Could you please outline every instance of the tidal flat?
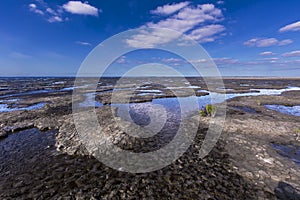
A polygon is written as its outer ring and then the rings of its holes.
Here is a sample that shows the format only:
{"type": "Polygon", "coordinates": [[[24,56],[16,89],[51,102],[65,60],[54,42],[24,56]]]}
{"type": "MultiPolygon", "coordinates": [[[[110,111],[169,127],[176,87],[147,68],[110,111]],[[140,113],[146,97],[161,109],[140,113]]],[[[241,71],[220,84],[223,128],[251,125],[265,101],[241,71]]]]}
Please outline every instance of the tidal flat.
{"type": "Polygon", "coordinates": [[[120,80],[116,78],[103,78],[99,80],[90,78],[79,78],[74,86],[74,78],[39,77],[41,78],[0,78],[0,199],[7,199],[140,199],[300,199],[300,119],[299,115],[300,101],[300,78],[223,78],[224,85],[215,84],[215,80],[192,77],[183,81],[181,78],[127,78],[120,80]],[[156,151],[172,141],[182,121],[192,126],[197,124],[197,133],[190,147],[173,163],[161,169],[152,172],[135,174],[112,169],[96,159],[91,151],[87,150],[76,130],[73,119],[74,112],[82,112],[94,108],[106,138],[122,149],[134,152],[145,152],[156,151]],[[145,127],[154,121],[148,113],[155,113],[159,116],[163,110],[166,114],[166,123],[152,138],[138,139],[127,135],[125,131],[116,125],[114,120],[117,119],[128,127],[136,127],[132,124],[145,127]],[[198,156],[211,121],[225,116],[225,122],[222,126],[222,133],[213,149],[203,159],[198,156]],[[212,103],[225,109],[214,117],[201,117],[199,111],[207,105],[212,103]]]}

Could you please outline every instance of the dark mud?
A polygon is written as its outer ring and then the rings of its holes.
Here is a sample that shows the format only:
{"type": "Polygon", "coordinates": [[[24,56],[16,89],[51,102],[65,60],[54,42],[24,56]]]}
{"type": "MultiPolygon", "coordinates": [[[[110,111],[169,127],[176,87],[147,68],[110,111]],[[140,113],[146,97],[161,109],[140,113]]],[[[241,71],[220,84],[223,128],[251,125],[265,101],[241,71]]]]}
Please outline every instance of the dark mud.
{"type": "Polygon", "coordinates": [[[228,155],[223,153],[223,148],[221,143],[212,151],[208,157],[202,160],[196,156],[198,149],[197,144],[193,145],[180,159],[173,164],[159,171],[143,174],[131,174],[117,171],[109,168],[92,158],[65,155],[57,152],[54,146],[55,142],[55,131],[40,132],[36,129],[31,129],[10,135],[7,139],[0,142],[1,153],[0,178],[0,199],[24,199],[28,198],[41,199],[88,199],[92,198],[99,199],[202,199],[256,199],[259,197],[272,197],[272,195],[262,191],[252,182],[242,177],[235,172],[228,159],[228,155]]]}

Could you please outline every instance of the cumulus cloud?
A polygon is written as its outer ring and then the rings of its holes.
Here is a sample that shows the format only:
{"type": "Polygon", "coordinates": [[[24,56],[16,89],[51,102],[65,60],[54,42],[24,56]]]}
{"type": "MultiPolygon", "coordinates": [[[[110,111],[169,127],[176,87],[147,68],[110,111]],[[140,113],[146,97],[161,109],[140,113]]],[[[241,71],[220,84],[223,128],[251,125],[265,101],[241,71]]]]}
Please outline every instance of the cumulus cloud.
{"type": "Polygon", "coordinates": [[[99,11],[98,8],[92,6],[85,2],[83,3],[80,1],[69,1],[69,2],[63,5],[63,7],[66,11],[71,13],[74,14],[90,15],[94,16],[98,16],[99,11]]]}
{"type": "Polygon", "coordinates": [[[265,56],[271,56],[276,54],[270,51],[264,51],[266,52],[262,52],[258,55],[265,56]]]}
{"type": "Polygon", "coordinates": [[[157,45],[167,43],[177,38],[182,34],[178,32],[175,32],[171,31],[168,29],[158,29],[150,30],[152,29],[148,30],[140,30],[138,34],[134,35],[130,38],[125,40],[126,43],[130,46],[136,48],[152,48],[156,46],[157,45]]]}
{"type": "Polygon", "coordinates": [[[157,7],[155,10],[149,11],[153,14],[165,15],[169,15],[176,12],[181,9],[185,7],[191,3],[189,2],[181,2],[179,3],[173,4],[169,4],[162,6],[157,7]]]}
{"type": "Polygon", "coordinates": [[[224,31],[225,29],[226,28],[222,25],[218,25],[219,24],[215,25],[209,25],[202,27],[199,28],[192,31],[189,35],[191,38],[200,42],[211,42],[215,40],[215,35],[224,31]]]}
{"type": "Polygon", "coordinates": [[[282,46],[287,45],[293,43],[293,41],[289,39],[287,39],[279,41],[278,39],[274,38],[254,38],[249,40],[245,42],[244,41],[244,45],[252,47],[261,47],[278,46],[282,46]]]}
{"type": "Polygon", "coordinates": [[[28,5],[30,11],[40,15],[46,20],[50,23],[67,21],[70,19],[67,17],[65,17],[67,11],[68,12],[74,14],[90,15],[97,16],[98,16],[98,14],[101,10],[92,6],[87,3],[83,3],[80,1],[70,1],[65,4],[62,6],[57,5],[55,8],[51,8],[44,0],[36,0],[37,4],[32,3],[28,5]]]}
{"type": "Polygon", "coordinates": [[[283,54],[284,57],[300,57],[300,50],[296,50],[298,51],[294,51],[288,52],[283,54]]]}
{"type": "Polygon", "coordinates": [[[60,13],[49,7],[47,3],[42,0],[37,0],[35,1],[39,4],[29,4],[29,10],[33,12],[43,16],[44,19],[51,23],[58,22],[62,22],[64,21],[62,16],[61,13],[60,13]]]}
{"type": "Polygon", "coordinates": [[[285,26],[279,29],[279,32],[295,31],[300,31],[300,21],[293,23],[285,26]]]}
{"type": "Polygon", "coordinates": [[[199,4],[201,5],[192,6],[192,5],[184,7],[174,14],[157,22],[149,22],[142,26],[139,34],[133,36],[129,39],[125,41],[129,46],[139,48],[148,48],[153,47],[159,44],[167,43],[173,40],[178,38],[183,33],[188,35],[195,39],[199,42],[209,42],[214,41],[215,35],[225,30],[225,27],[216,23],[223,20],[223,15],[221,10],[217,8],[212,4],[199,4]],[[162,29],[171,29],[179,32],[177,34],[173,32],[162,29]],[[156,30],[149,30],[149,28],[153,28],[156,30]]]}

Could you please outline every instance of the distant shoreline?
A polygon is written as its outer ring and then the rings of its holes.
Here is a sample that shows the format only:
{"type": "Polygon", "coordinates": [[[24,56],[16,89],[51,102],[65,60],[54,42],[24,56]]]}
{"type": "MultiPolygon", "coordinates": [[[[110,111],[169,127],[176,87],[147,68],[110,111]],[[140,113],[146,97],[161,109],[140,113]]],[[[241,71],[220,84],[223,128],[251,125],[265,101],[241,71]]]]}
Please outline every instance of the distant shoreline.
{"type": "MultiPolygon", "coordinates": [[[[267,79],[272,80],[276,79],[291,80],[299,79],[300,81],[300,77],[279,77],[269,76],[271,77],[265,76],[224,76],[221,78],[226,79],[245,79],[260,80],[267,79]]],[[[84,77],[66,76],[3,76],[1,77],[0,75],[0,79],[20,78],[100,78],[98,77],[94,77],[88,76],[84,77]]],[[[162,76],[139,76],[141,77],[135,76],[131,76],[133,77],[125,77],[128,78],[181,78],[183,77],[178,77],[172,76],[168,77],[162,76]]],[[[188,76],[184,78],[220,78],[218,77],[204,77],[192,76],[188,76]]],[[[122,78],[119,76],[103,76],[105,77],[100,77],[103,78],[122,78]]]]}

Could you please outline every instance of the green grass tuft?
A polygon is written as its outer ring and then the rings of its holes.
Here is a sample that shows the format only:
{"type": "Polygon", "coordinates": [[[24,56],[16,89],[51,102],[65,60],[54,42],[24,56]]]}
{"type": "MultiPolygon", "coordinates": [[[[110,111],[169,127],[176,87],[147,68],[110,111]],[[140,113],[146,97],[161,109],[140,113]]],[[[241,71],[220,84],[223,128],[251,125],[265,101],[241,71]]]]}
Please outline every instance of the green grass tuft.
{"type": "Polygon", "coordinates": [[[212,117],[216,117],[215,116],[217,112],[217,107],[211,104],[207,104],[203,109],[201,109],[199,113],[200,113],[200,116],[204,117],[208,116],[212,117]]]}

